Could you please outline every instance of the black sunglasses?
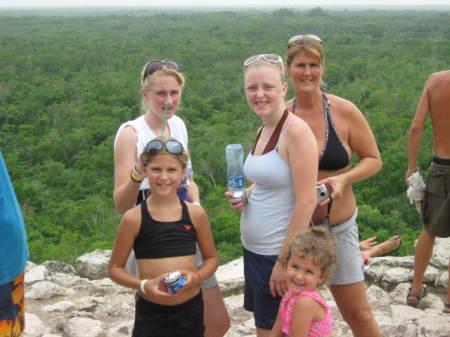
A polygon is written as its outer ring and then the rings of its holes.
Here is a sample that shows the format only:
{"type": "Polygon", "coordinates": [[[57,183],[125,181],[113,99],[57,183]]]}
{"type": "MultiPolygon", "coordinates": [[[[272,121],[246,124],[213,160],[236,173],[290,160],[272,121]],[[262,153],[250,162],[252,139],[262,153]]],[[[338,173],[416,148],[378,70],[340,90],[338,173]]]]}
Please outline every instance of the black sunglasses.
{"type": "Polygon", "coordinates": [[[155,60],[157,61],[152,61],[150,62],[146,65],[142,80],[144,81],[147,77],[151,75],[155,72],[161,70],[165,67],[165,68],[172,69],[180,72],[180,68],[175,61],[171,60],[155,60]]]}
{"type": "Polygon", "coordinates": [[[159,140],[150,140],[152,141],[148,142],[144,149],[144,152],[151,155],[156,154],[160,152],[164,149],[169,153],[172,154],[179,154],[183,153],[184,149],[182,144],[179,141],[175,140],[168,140],[165,142],[163,142],[159,140]]]}

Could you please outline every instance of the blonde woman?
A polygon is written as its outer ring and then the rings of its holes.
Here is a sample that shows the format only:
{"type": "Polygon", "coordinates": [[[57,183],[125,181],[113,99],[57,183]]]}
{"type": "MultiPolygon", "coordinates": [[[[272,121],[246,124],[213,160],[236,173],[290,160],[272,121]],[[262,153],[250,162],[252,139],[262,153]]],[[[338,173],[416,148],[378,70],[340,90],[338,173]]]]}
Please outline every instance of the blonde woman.
{"type": "Polygon", "coordinates": [[[337,267],[330,280],[330,289],[343,317],[350,327],[354,336],[375,337],[381,336],[366,296],[362,261],[359,247],[358,230],[356,222],[357,212],[356,201],[352,188],[352,184],[371,177],[381,169],[382,163],[374,136],[364,116],[353,103],[343,98],[324,92],[322,79],[325,69],[322,40],[316,35],[297,35],[289,39],[286,60],[286,68],[295,92],[295,97],[287,102],[286,107],[293,113],[308,123],[315,137],[319,152],[319,160],[318,183],[326,184],[331,195],[329,204],[321,203],[314,213],[312,218],[314,225],[322,225],[329,228],[335,240],[337,252],[337,267]],[[359,159],[355,165],[351,165],[353,152],[357,154],[359,159]]]}

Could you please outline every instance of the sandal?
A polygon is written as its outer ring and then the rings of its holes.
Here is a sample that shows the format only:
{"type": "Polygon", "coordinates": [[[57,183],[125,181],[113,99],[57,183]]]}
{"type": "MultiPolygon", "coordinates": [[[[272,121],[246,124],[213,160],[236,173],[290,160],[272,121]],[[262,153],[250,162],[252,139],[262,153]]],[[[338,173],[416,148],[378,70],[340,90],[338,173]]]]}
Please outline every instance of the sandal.
{"type": "Polygon", "coordinates": [[[423,283],[422,288],[420,291],[415,291],[410,288],[409,289],[407,295],[406,304],[413,307],[417,307],[421,299],[427,295],[428,293],[428,289],[426,285],[424,284],[423,283]],[[410,300],[409,297],[413,297],[412,296],[417,298],[417,300],[410,300]]]}
{"type": "Polygon", "coordinates": [[[389,239],[389,240],[391,244],[391,249],[389,253],[390,253],[400,248],[402,242],[400,237],[398,236],[394,236],[389,239]]]}
{"type": "Polygon", "coordinates": [[[441,311],[446,314],[450,314],[450,302],[444,302],[444,309],[441,311]]]}

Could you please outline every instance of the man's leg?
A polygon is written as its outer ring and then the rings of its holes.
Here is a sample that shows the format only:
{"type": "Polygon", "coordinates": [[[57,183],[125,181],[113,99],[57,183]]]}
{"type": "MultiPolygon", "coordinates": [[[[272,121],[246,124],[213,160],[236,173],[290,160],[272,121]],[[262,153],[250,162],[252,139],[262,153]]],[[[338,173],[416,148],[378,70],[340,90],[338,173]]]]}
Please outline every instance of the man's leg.
{"type": "MultiPolygon", "coordinates": [[[[422,286],[424,274],[429,262],[432,255],[433,248],[435,237],[430,234],[423,229],[422,230],[419,236],[416,247],[415,256],[414,266],[413,281],[411,285],[411,290],[419,292],[422,290],[422,286]]],[[[415,296],[407,296],[408,301],[417,302],[419,299],[415,296]]]]}

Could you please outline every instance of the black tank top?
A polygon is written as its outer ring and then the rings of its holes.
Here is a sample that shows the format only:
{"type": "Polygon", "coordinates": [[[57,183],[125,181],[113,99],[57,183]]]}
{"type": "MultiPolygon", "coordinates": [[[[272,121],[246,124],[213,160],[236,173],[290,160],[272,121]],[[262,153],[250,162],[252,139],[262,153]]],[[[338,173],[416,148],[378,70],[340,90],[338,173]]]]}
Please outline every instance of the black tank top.
{"type": "Polygon", "coordinates": [[[180,256],[195,255],[196,249],[196,231],[189,214],[187,206],[184,201],[180,199],[182,210],[182,216],[180,220],[171,222],[165,222],[154,220],[150,215],[146,201],[141,203],[141,211],[142,221],[139,233],[135,240],[133,247],[136,259],[162,258],[180,256]]]}

